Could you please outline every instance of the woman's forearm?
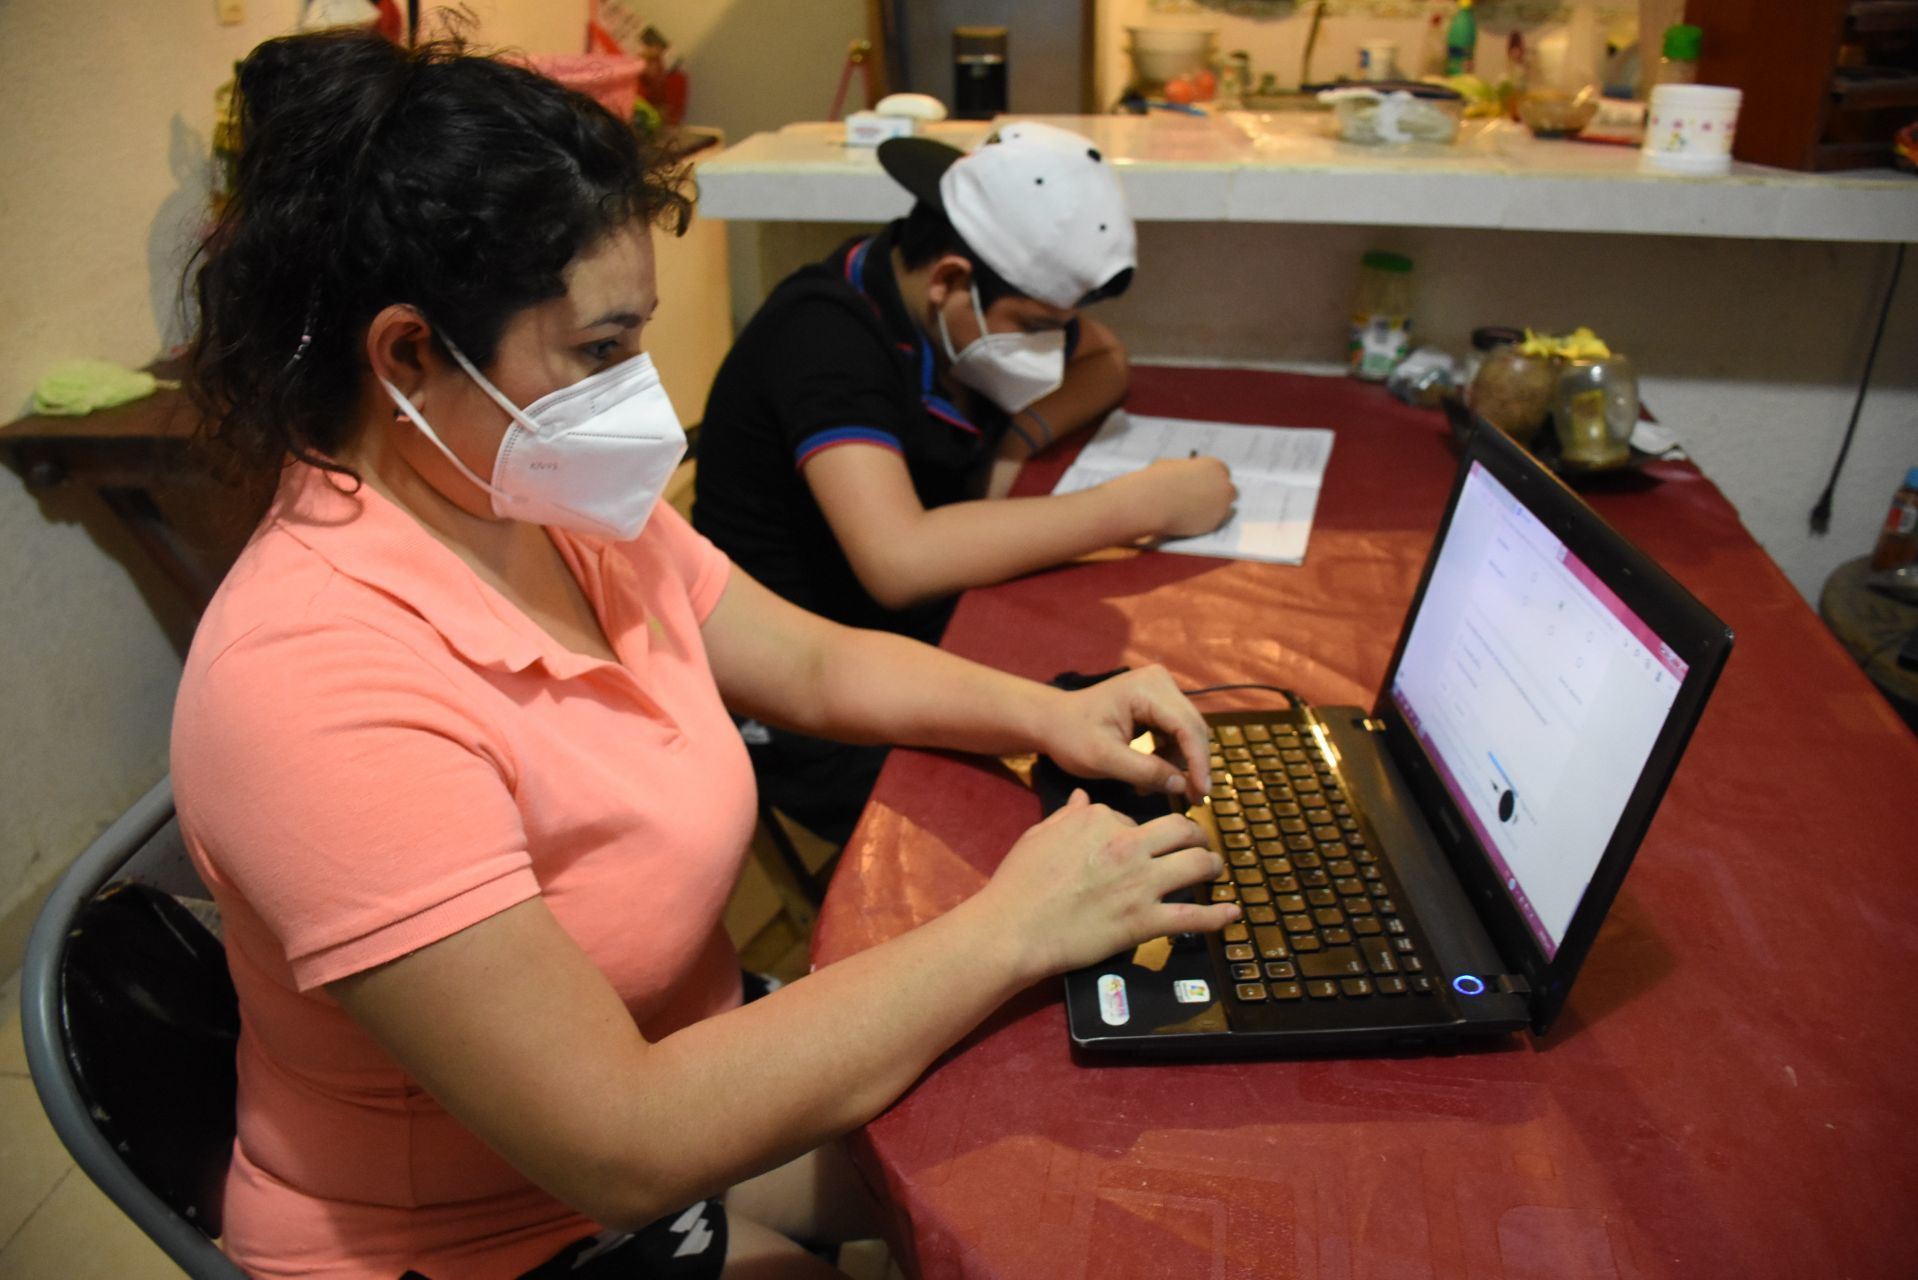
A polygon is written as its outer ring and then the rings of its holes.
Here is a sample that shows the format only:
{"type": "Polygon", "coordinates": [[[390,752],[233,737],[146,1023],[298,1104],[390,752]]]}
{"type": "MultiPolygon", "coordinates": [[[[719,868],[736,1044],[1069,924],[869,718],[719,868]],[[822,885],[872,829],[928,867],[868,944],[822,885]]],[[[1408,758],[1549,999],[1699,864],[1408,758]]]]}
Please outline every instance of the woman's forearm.
{"type": "Polygon", "coordinates": [[[1059,690],[975,663],[909,639],[883,632],[840,629],[821,649],[815,667],[817,718],[805,731],[843,741],[893,743],[992,754],[1010,754],[1037,748],[1047,719],[1055,714],[1059,690]]]}

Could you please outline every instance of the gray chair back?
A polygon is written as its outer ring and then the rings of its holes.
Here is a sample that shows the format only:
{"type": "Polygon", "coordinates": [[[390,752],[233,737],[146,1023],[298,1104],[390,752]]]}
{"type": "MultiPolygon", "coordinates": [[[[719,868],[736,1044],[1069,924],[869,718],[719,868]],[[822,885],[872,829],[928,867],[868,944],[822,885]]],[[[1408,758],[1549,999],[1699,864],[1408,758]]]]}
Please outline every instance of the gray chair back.
{"type": "Polygon", "coordinates": [[[233,1127],[229,1047],[222,1047],[232,995],[217,944],[218,922],[178,832],[169,780],[164,778],[91,844],[61,879],[35,921],[22,971],[21,1017],[29,1070],[54,1129],[80,1169],[189,1276],[199,1280],[246,1280],[241,1271],[211,1242],[220,1225],[218,1188],[230,1157],[233,1127]],[[140,964],[157,953],[175,979],[171,992],[177,1008],[156,1007],[150,973],[102,971],[117,946],[140,964]],[[192,1108],[167,1093],[184,1079],[200,1092],[192,1108]],[[104,1035],[136,1037],[135,1054],[124,1043],[100,1044],[104,1035]],[[130,987],[126,1002],[117,1002],[112,987],[123,976],[130,987]],[[129,1012],[154,1015],[151,1027],[141,1027],[129,1012]],[[192,1128],[177,1128],[181,1113],[198,1117],[192,1128]],[[153,1116],[170,1118],[175,1128],[152,1127],[153,1116]]]}

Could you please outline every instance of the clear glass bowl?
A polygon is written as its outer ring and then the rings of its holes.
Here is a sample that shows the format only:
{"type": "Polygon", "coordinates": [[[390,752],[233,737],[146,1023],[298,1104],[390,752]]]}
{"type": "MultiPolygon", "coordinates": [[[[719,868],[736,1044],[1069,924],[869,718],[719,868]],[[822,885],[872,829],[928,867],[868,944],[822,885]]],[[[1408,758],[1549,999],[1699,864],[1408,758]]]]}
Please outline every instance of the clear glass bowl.
{"type": "Polygon", "coordinates": [[[1518,117],[1539,138],[1566,138],[1576,136],[1592,121],[1600,108],[1600,98],[1594,90],[1586,89],[1575,94],[1552,90],[1529,90],[1519,97],[1516,106],[1518,117]]]}

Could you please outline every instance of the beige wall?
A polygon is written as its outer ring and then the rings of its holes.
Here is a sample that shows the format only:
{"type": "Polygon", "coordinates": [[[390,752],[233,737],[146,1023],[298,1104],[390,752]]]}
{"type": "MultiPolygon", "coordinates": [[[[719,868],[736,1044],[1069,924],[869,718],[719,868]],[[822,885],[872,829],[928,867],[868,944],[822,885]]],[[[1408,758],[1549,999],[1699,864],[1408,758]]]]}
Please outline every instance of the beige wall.
{"type": "Polygon", "coordinates": [[[466,10],[478,20],[477,38],[490,46],[534,52],[571,52],[583,47],[588,0],[428,0],[420,8],[430,18],[433,9],[466,10]]]}
{"type": "MultiPolygon", "coordinates": [[[[0,123],[0,156],[8,176],[0,195],[0,314],[8,317],[0,355],[0,421],[25,412],[33,383],[56,360],[84,354],[139,365],[184,336],[175,301],[179,268],[201,216],[214,89],[255,43],[293,28],[298,0],[244,0],[244,22],[221,27],[212,0],[127,0],[83,10],[64,0],[0,0],[0,76],[10,108],[0,123]]],[[[72,856],[162,772],[179,655],[167,639],[180,607],[88,494],[37,498],[9,471],[0,473],[0,744],[0,974],[12,969],[36,904],[72,856]]],[[[732,138],[825,112],[849,41],[863,33],[864,0],[663,0],[645,9],[688,61],[694,122],[722,126],[732,138]]],[[[717,341],[724,340],[723,228],[712,224],[661,268],[669,304],[702,333],[696,354],[673,359],[674,395],[688,419],[698,417],[717,341]]],[[[576,50],[583,39],[586,0],[462,0],[479,20],[476,38],[488,44],[537,52],[576,50]]]]}
{"type": "MultiPolygon", "coordinates": [[[[250,46],[286,25],[292,0],[250,0],[244,24],[221,28],[209,0],[149,0],[82,11],[64,0],[12,0],[0,7],[0,76],[10,106],[0,127],[6,186],[0,198],[0,314],[8,317],[0,363],[0,418],[24,412],[32,385],[51,363],[84,354],[140,365],[181,334],[173,303],[181,248],[200,214],[213,90],[250,46]]],[[[10,471],[0,470],[0,715],[6,751],[0,759],[0,973],[12,968],[34,906],[67,860],[164,770],[167,724],[180,662],[137,583],[94,537],[112,539],[112,524],[87,502],[67,499],[43,508],[10,471]]]]}
{"type": "MultiPolygon", "coordinates": [[[[824,118],[831,101],[850,41],[864,36],[866,0],[636,0],[636,5],[673,43],[675,54],[684,58],[691,88],[688,116],[692,123],[720,127],[732,141],[796,120],[824,118]]],[[[856,84],[847,97],[852,106],[861,105],[856,84]]]]}
{"type": "MultiPolygon", "coordinates": [[[[689,121],[722,129],[729,143],[798,120],[825,118],[851,41],[865,36],[866,0],[649,0],[644,7],[652,22],[673,42],[675,54],[684,59],[690,83],[689,121]]],[[[763,298],[759,225],[739,224],[730,229],[731,314],[735,326],[744,324],[763,298]]],[[[860,83],[855,79],[848,93],[849,110],[863,105],[860,83]]],[[[662,306],[676,306],[672,297],[662,292],[662,306]]]]}
{"type": "MultiPolygon", "coordinates": [[[[220,26],[212,0],[143,0],[83,8],[62,0],[0,0],[0,75],[9,107],[0,124],[0,158],[8,178],[0,195],[0,314],[8,318],[0,355],[0,421],[25,411],[33,384],[50,364],[81,354],[140,365],[183,336],[175,301],[179,266],[202,212],[214,89],[254,43],[292,29],[297,0],[247,0],[241,25],[220,26]]],[[[36,904],[70,858],[164,770],[168,721],[180,664],[165,624],[178,621],[177,605],[94,502],[82,493],[39,500],[9,470],[0,471],[0,744],[0,974],[12,969],[36,904]]],[[[473,0],[483,39],[535,50],[575,48],[583,30],[585,0],[473,0]]]]}

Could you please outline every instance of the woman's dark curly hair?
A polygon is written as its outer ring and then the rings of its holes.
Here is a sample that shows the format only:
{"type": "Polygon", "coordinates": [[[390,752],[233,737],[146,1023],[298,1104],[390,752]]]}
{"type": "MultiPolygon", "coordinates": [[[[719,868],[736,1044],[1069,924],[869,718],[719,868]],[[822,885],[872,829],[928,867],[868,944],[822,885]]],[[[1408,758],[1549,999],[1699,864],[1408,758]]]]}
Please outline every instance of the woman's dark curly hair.
{"type": "Polygon", "coordinates": [[[565,267],[609,232],[637,220],[682,233],[691,214],[680,171],[640,144],[630,128],[591,99],[518,65],[470,54],[456,38],[405,49],[357,30],[296,36],[264,42],[239,67],[242,146],[233,196],[188,269],[199,318],[189,355],[188,387],[216,445],[246,472],[271,474],[290,456],[339,471],[329,458],[347,443],[365,367],[364,327],[387,304],[413,304],[482,368],[490,366],[505,324],[516,311],[565,293],[565,267]]]}

